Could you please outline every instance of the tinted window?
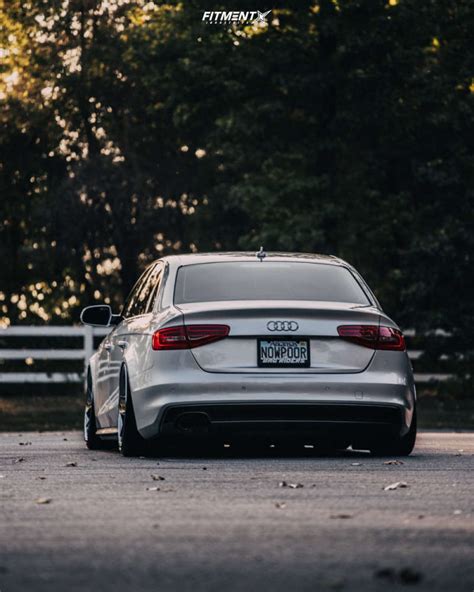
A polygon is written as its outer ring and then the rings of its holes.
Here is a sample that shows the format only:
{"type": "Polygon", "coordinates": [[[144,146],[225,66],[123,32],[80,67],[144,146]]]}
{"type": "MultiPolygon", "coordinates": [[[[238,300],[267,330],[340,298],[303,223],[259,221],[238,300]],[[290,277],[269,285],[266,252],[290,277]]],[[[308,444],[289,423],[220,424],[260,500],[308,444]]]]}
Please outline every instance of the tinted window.
{"type": "Polygon", "coordinates": [[[123,308],[122,315],[126,318],[145,314],[152,311],[154,302],[154,297],[160,282],[162,268],[162,264],[155,264],[146,270],[140,278],[131,292],[123,308]]]}
{"type": "Polygon", "coordinates": [[[146,281],[151,271],[151,268],[149,268],[142,274],[127,298],[123,309],[122,314],[125,318],[135,316],[141,313],[139,311],[140,309],[139,300],[140,294],[141,294],[146,283],[146,281]]]}
{"type": "Polygon", "coordinates": [[[152,312],[159,290],[161,283],[163,267],[159,263],[153,270],[149,278],[149,295],[146,303],[145,312],[148,313],[152,312]]]}
{"type": "Polygon", "coordinates": [[[361,304],[371,304],[362,289],[348,269],[340,266],[311,263],[265,262],[229,262],[191,265],[179,268],[175,290],[175,303],[240,300],[300,300],[346,302],[361,304]]]}

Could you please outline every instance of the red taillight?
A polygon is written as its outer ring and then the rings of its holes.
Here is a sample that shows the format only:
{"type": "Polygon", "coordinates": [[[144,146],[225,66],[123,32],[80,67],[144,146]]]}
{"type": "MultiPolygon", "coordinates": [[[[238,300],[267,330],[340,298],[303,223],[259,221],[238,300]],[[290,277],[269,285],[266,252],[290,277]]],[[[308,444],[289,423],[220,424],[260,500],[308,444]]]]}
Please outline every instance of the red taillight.
{"type": "Polygon", "coordinates": [[[172,327],[159,330],[154,333],[152,337],[152,348],[155,350],[178,349],[188,349],[189,345],[186,334],[185,327],[183,326],[178,326],[176,327],[172,327]]]}
{"type": "Polygon", "coordinates": [[[204,324],[202,325],[184,325],[165,328],[159,330],[152,335],[152,348],[155,350],[165,350],[188,349],[211,343],[222,339],[228,336],[230,329],[227,325],[204,324]]]}
{"type": "Polygon", "coordinates": [[[226,325],[187,325],[185,327],[189,343],[191,348],[196,347],[223,339],[229,335],[230,327],[226,325]]]}
{"type": "Polygon", "coordinates": [[[399,330],[390,327],[371,325],[346,325],[338,327],[338,333],[340,337],[357,344],[374,349],[383,350],[404,351],[406,348],[403,334],[399,330]]]}
{"type": "Polygon", "coordinates": [[[338,327],[338,333],[340,337],[357,344],[376,349],[378,334],[378,326],[372,325],[346,325],[338,327]]]}
{"type": "Polygon", "coordinates": [[[377,349],[386,350],[405,351],[406,347],[405,340],[402,332],[397,329],[383,326],[379,328],[379,337],[377,347],[377,349]]]}

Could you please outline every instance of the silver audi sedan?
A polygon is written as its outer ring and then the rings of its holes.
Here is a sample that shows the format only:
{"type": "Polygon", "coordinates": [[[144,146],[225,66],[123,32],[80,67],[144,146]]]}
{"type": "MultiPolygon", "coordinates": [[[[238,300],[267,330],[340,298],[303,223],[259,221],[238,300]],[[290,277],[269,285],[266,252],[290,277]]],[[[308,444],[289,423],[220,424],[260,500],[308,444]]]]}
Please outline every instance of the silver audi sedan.
{"type": "Polygon", "coordinates": [[[380,455],[409,455],[416,440],[416,391],[402,331],[384,312],[369,287],[354,268],[337,257],[310,254],[266,253],[262,249],[257,253],[238,252],[199,254],[163,257],[150,265],[138,280],[118,315],[107,305],[89,306],[82,311],[81,320],[86,324],[112,328],[89,362],[84,427],[86,445],[92,449],[110,446],[110,440],[118,442],[119,450],[126,456],[140,455],[150,448],[159,453],[161,442],[198,438],[220,439],[231,441],[307,444],[326,449],[365,449],[380,455]]]}

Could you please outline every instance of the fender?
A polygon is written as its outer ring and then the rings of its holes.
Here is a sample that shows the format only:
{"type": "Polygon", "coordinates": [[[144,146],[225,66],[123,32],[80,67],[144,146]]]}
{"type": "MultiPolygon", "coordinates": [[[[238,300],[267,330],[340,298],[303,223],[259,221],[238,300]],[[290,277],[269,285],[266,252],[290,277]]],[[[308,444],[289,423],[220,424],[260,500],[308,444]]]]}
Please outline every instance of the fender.
{"type": "Polygon", "coordinates": [[[97,352],[93,354],[89,360],[88,371],[90,371],[92,384],[92,391],[95,392],[96,382],[97,369],[98,363],[98,354],[97,352]]]}

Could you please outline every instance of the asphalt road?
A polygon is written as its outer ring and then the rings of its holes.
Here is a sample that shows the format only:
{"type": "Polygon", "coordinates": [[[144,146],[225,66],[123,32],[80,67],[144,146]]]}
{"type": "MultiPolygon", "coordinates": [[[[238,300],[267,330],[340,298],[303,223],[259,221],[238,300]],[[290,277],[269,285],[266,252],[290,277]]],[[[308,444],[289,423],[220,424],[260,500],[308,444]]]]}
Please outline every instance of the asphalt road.
{"type": "Polygon", "coordinates": [[[115,452],[87,452],[78,432],[0,434],[0,592],[95,590],[106,591],[255,591],[389,590],[474,591],[474,433],[422,433],[415,453],[401,464],[386,464],[387,459],[373,458],[367,454],[350,452],[322,458],[310,450],[294,456],[281,457],[276,450],[256,458],[238,457],[231,448],[209,459],[186,456],[160,459],[125,459],[115,452]],[[385,486],[402,481],[408,486],[384,492],[385,486]],[[36,503],[42,497],[50,503],[36,503]],[[293,489],[290,484],[304,485],[293,489]]]}

